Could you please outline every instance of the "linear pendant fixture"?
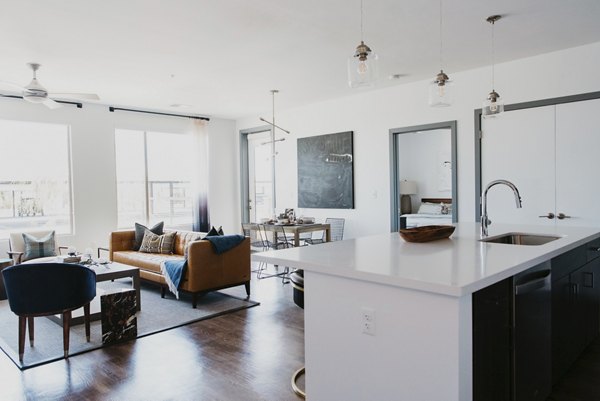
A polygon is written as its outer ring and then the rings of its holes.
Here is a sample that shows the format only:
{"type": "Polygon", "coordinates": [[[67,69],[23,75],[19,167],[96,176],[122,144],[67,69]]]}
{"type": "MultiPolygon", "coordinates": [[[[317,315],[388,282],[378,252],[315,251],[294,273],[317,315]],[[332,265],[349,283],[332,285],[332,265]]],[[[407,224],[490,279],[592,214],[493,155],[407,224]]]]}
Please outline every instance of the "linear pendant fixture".
{"type": "Polygon", "coordinates": [[[276,209],[277,205],[276,196],[276,161],[275,159],[277,154],[276,147],[276,143],[279,142],[285,141],[285,138],[276,139],[275,131],[278,129],[286,133],[287,135],[291,132],[275,124],[275,95],[280,91],[275,89],[270,91],[272,96],[272,119],[273,120],[269,121],[261,117],[259,117],[260,120],[270,125],[271,127],[271,136],[270,140],[262,143],[262,145],[271,144],[271,158],[272,180],[272,209],[271,213],[273,218],[277,217],[276,216],[276,209]]]}
{"type": "Polygon", "coordinates": [[[453,101],[454,96],[453,81],[451,81],[449,77],[443,70],[443,13],[442,0],[439,0],[439,39],[440,43],[439,47],[440,55],[439,54],[440,71],[429,85],[429,105],[433,107],[444,107],[451,106],[453,101]]]}
{"type": "Polygon", "coordinates": [[[486,99],[483,104],[482,113],[483,118],[493,118],[500,114],[504,111],[504,105],[502,101],[499,94],[494,90],[495,84],[495,68],[494,27],[496,22],[501,19],[501,15],[494,15],[487,18],[486,21],[492,25],[491,38],[492,62],[492,91],[488,95],[486,99]]]}
{"type": "Polygon", "coordinates": [[[378,77],[378,58],[377,54],[373,53],[370,47],[364,43],[363,36],[363,0],[361,0],[360,5],[361,37],[361,43],[357,46],[353,55],[348,58],[347,66],[348,68],[348,83],[351,88],[373,86],[378,77]]]}

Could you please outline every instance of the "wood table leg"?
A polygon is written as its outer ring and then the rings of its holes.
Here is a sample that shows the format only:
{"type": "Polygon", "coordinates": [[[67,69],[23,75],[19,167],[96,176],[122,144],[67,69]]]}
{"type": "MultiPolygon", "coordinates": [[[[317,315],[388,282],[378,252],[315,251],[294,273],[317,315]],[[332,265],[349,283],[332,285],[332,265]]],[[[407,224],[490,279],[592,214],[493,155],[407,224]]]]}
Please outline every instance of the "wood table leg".
{"type": "Polygon", "coordinates": [[[299,247],[300,245],[300,239],[299,241],[300,236],[299,232],[296,230],[294,234],[294,247],[299,247]]]}
{"type": "MultiPolygon", "coordinates": [[[[141,296],[140,283],[140,279],[139,270],[138,270],[133,274],[132,279],[132,283],[133,287],[136,291],[136,306],[137,311],[141,311],[141,296]]],[[[161,297],[164,298],[164,294],[161,289],[161,297]]]]}

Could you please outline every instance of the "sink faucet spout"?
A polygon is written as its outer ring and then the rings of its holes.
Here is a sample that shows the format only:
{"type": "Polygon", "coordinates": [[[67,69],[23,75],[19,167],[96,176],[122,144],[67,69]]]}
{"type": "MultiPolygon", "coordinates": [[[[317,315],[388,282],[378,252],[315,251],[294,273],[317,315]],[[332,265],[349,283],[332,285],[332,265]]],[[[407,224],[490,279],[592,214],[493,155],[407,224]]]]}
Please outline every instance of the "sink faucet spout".
{"type": "Polygon", "coordinates": [[[481,222],[481,231],[482,237],[488,237],[488,227],[491,223],[488,217],[487,208],[487,195],[490,188],[496,185],[501,184],[508,186],[512,190],[515,197],[516,207],[521,208],[522,207],[521,198],[518,190],[516,186],[511,182],[507,180],[499,179],[500,180],[495,180],[489,183],[486,187],[481,198],[482,211],[481,222]]]}

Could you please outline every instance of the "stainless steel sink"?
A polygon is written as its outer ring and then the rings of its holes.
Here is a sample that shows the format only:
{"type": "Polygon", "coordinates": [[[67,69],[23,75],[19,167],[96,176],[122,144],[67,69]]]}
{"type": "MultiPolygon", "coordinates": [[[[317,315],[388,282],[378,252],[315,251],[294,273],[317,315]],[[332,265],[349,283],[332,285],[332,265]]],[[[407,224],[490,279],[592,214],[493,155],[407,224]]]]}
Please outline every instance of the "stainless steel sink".
{"type": "Polygon", "coordinates": [[[479,240],[483,242],[504,244],[523,245],[542,245],[555,240],[559,239],[560,237],[551,235],[539,234],[521,233],[517,233],[511,232],[479,240]]]}

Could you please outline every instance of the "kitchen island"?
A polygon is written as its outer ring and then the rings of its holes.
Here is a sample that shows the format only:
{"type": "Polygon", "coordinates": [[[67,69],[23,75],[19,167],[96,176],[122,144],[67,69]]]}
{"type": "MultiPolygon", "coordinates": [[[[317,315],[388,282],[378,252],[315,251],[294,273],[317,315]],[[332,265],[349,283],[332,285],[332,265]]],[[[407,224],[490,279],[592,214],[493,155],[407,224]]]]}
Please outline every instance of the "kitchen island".
{"type": "Polygon", "coordinates": [[[424,243],[406,243],[396,232],[307,247],[265,252],[253,255],[252,259],[305,270],[305,346],[306,390],[309,400],[449,400],[473,400],[473,294],[477,292],[600,238],[600,233],[594,228],[496,225],[490,226],[490,236],[508,232],[519,232],[554,235],[560,238],[542,245],[529,246],[480,242],[479,226],[474,223],[459,223],[450,239],[424,243]]]}

